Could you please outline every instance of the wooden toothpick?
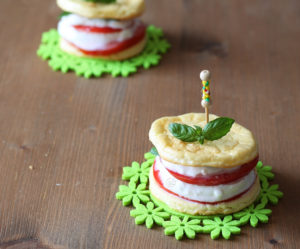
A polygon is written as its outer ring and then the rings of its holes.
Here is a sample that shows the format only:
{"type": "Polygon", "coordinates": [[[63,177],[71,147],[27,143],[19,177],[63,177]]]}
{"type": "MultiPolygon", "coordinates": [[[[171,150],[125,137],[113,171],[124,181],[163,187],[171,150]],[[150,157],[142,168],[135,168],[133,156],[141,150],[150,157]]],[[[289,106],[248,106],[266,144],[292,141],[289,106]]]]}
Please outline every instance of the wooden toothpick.
{"type": "Polygon", "coordinates": [[[207,70],[202,70],[200,74],[200,78],[202,81],[202,99],[201,104],[205,109],[206,119],[206,123],[210,122],[209,121],[209,112],[208,108],[211,103],[210,96],[209,79],[210,81],[210,72],[207,70]]]}

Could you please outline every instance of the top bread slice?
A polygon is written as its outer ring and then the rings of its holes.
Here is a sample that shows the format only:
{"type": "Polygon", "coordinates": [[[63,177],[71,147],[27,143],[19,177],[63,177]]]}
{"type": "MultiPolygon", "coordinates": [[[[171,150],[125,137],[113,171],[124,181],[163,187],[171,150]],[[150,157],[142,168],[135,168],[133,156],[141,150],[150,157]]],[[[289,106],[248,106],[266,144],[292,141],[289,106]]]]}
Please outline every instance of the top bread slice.
{"type": "Polygon", "coordinates": [[[125,20],[134,18],[140,16],[143,12],[145,7],[144,0],[116,0],[116,2],[110,3],[102,3],[80,0],[57,0],[57,5],[65,11],[73,13],[89,18],[113,19],[120,20],[125,20]]]}
{"type": "MultiPolygon", "coordinates": [[[[149,135],[150,140],[156,148],[161,158],[175,164],[183,165],[187,166],[204,167],[231,168],[247,163],[256,158],[258,154],[257,145],[252,133],[247,129],[236,123],[234,123],[230,131],[223,137],[217,140],[211,141],[205,140],[204,144],[200,144],[199,142],[184,142],[174,137],[168,129],[169,123],[180,123],[192,126],[197,125],[203,128],[206,125],[204,113],[189,113],[180,116],[164,117],[157,119],[152,123],[149,135]]],[[[211,121],[219,117],[216,115],[210,114],[209,117],[211,121]]]]}

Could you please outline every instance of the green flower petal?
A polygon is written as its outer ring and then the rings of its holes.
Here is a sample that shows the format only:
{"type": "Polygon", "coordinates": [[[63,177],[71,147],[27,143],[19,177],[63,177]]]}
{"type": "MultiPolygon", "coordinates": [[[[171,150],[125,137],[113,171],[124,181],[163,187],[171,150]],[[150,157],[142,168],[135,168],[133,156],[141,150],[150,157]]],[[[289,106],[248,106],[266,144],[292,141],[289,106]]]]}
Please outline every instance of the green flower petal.
{"type": "Polygon", "coordinates": [[[185,215],[182,221],[182,223],[187,224],[188,220],[189,220],[189,216],[187,215],[185,215]]]}
{"type": "Polygon", "coordinates": [[[122,192],[131,192],[129,187],[125,185],[120,185],[119,187],[119,191],[122,192]]]}
{"type": "Polygon", "coordinates": [[[130,216],[134,217],[144,214],[144,211],[139,209],[135,209],[130,211],[130,216]]]}
{"type": "Polygon", "coordinates": [[[262,181],[262,190],[264,190],[268,189],[269,185],[269,182],[268,181],[264,181],[263,183],[262,181]]]}
{"type": "Polygon", "coordinates": [[[181,224],[181,221],[179,217],[175,216],[171,216],[171,221],[172,221],[178,224],[181,224]]]}
{"type": "Polygon", "coordinates": [[[164,210],[163,207],[157,206],[159,207],[157,207],[152,211],[156,212],[160,212],[164,210]]]}
{"type": "Polygon", "coordinates": [[[240,234],[241,230],[239,227],[233,226],[228,226],[227,229],[233,234],[240,234]]]}
{"type": "MultiPolygon", "coordinates": [[[[141,204],[139,204],[139,206],[138,204],[136,208],[140,210],[145,213],[149,212],[148,211],[147,207],[145,205],[141,204]]],[[[147,204],[148,206],[148,203],[147,204]]]]}
{"type": "Polygon", "coordinates": [[[164,230],[165,235],[173,235],[177,229],[177,227],[175,226],[169,226],[171,227],[166,227],[164,230]]]}
{"type": "Polygon", "coordinates": [[[261,204],[262,202],[265,206],[268,202],[268,199],[266,195],[262,195],[264,196],[261,196],[261,204]]]}
{"type": "Polygon", "coordinates": [[[269,219],[268,216],[263,214],[257,213],[256,216],[259,220],[259,221],[263,223],[267,223],[269,219]]]}
{"type": "Polygon", "coordinates": [[[240,218],[248,214],[248,211],[240,211],[242,212],[235,213],[232,215],[236,218],[240,218]]]}
{"type": "Polygon", "coordinates": [[[130,180],[130,182],[137,183],[139,179],[139,175],[134,175],[126,179],[122,179],[125,180],[130,180]]]}
{"type": "Polygon", "coordinates": [[[176,230],[175,234],[175,238],[178,240],[181,240],[184,234],[184,231],[182,227],[180,227],[176,230]]]}
{"type": "Polygon", "coordinates": [[[142,191],[140,190],[145,190],[146,188],[146,184],[143,183],[141,184],[137,187],[137,190],[142,191]]]}
{"type": "Polygon", "coordinates": [[[217,239],[220,235],[221,230],[220,227],[217,227],[213,230],[212,231],[210,234],[212,239],[217,239]]]}
{"type": "Polygon", "coordinates": [[[138,216],[135,218],[135,223],[139,225],[144,223],[147,217],[147,215],[143,214],[138,216]]]}
{"type": "MultiPolygon", "coordinates": [[[[134,190],[136,190],[136,183],[132,181],[131,182],[130,181],[128,185],[129,189],[134,190]]],[[[139,186],[141,186],[140,184],[139,186]]]]}
{"type": "Polygon", "coordinates": [[[217,223],[215,221],[208,219],[204,219],[203,222],[204,225],[214,225],[217,223]]]}
{"type": "Polygon", "coordinates": [[[267,165],[265,165],[264,167],[263,165],[263,170],[266,171],[271,171],[272,169],[272,167],[267,165]]]}
{"type": "Polygon", "coordinates": [[[145,185],[148,181],[148,177],[142,174],[140,176],[140,181],[141,183],[145,183],[145,185]]]}
{"type": "Polygon", "coordinates": [[[124,192],[117,192],[116,195],[116,199],[120,200],[124,198],[124,197],[128,195],[128,193],[124,192]]]}
{"type": "Polygon", "coordinates": [[[137,172],[131,167],[127,166],[125,167],[123,167],[123,174],[122,176],[123,180],[127,180],[123,178],[125,178],[125,176],[126,176],[130,178],[132,176],[137,172]]]}
{"type": "Polygon", "coordinates": [[[155,155],[151,154],[153,153],[148,152],[144,154],[144,158],[147,160],[156,158],[155,157],[155,155]]]}
{"type": "Polygon", "coordinates": [[[150,191],[148,190],[143,190],[138,192],[141,194],[146,195],[148,196],[150,193],[150,191]]]}
{"type": "Polygon", "coordinates": [[[153,211],[154,205],[152,202],[148,202],[146,206],[147,206],[147,209],[151,211],[152,209],[153,211]]]}
{"type": "Polygon", "coordinates": [[[268,181],[266,177],[265,176],[261,174],[260,176],[259,174],[259,180],[262,182],[267,182],[268,181]]]}
{"type": "Polygon", "coordinates": [[[250,222],[251,226],[256,227],[258,223],[258,220],[256,216],[255,215],[251,215],[250,222]]]}
{"type": "Polygon", "coordinates": [[[140,166],[138,162],[134,161],[133,163],[132,161],[132,166],[131,166],[134,171],[137,172],[139,169],[140,171],[140,166]]]}
{"type": "Polygon", "coordinates": [[[173,221],[165,221],[163,224],[164,227],[177,226],[179,225],[175,222],[173,221]]]}
{"type": "Polygon", "coordinates": [[[185,226],[184,231],[186,235],[189,239],[194,239],[196,234],[195,231],[188,227],[186,227],[185,226]]]}
{"type": "Polygon", "coordinates": [[[279,186],[278,184],[273,184],[275,185],[271,185],[268,190],[271,191],[273,190],[277,190],[279,186]]]}
{"type": "Polygon", "coordinates": [[[131,195],[127,195],[129,196],[125,196],[122,200],[123,205],[126,206],[130,204],[131,204],[131,203],[133,196],[131,195]]]}
{"type": "Polygon", "coordinates": [[[264,172],[264,176],[265,176],[269,179],[273,179],[274,178],[274,174],[271,172],[264,172]]]}
{"type": "Polygon", "coordinates": [[[226,223],[232,220],[232,216],[230,215],[226,216],[225,216],[223,220],[223,223],[226,223]]]}
{"type": "Polygon", "coordinates": [[[272,195],[267,195],[268,198],[272,204],[277,204],[278,202],[278,198],[276,196],[272,195]]]}
{"type": "Polygon", "coordinates": [[[216,225],[206,225],[202,227],[202,232],[205,233],[209,233],[216,228],[216,225]]]}
{"type": "Polygon", "coordinates": [[[255,167],[259,168],[263,166],[263,165],[262,161],[258,161],[257,166],[255,167]]]}
{"type": "Polygon", "coordinates": [[[214,221],[218,224],[222,224],[223,223],[220,217],[216,216],[215,218],[214,216],[214,221]]]}
{"type": "Polygon", "coordinates": [[[231,233],[227,227],[222,227],[222,230],[221,228],[223,238],[227,239],[227,241],[230,237],[231,233]]]}
{"type": "Polygon", "coordinates": [[[268,209],[263,209],[261,210],[260,210],[256,213],[259,214],[263,214],[268,215],[272,213],[272,210],[268,209]]]}
{"type": "Polygon", "coordinates": [[[201,232],[202,231],[202,227],[199,225],[189,225],[187,226],[196,232],[201,232]]]}
{"type": "MultiPolygon", "coordinates": [[[[140,200],[137,195],[133,195],[132,202],[133,206],[137,207],[140,203],[140,200]]],[[[124,202],[124,199],[123,200],[124,202]]]]}
{"type": "Polygon", "coordinates": [[[144,203],[145,203],[150,200],[148,196],[141,194],[137,194],[138,198],[144,203]]]}
{"type": "Polygon", "coordinates": [[[243,225],[247,223],[248,223],[249,219],[250,221],[251,213],[250,215],[249,213],[245,215],[240,218],[241,225],[242,223],[243,225]]]}
{"type": "Polygon", "coordinates": [[[233,226],[239,226],[240,225],[240,221],[236,220],[232,220],[232,221],[226,223],[226,225],[233,226]]]}
{"type": "Polygon", "coordinates": [[[149,171],[149,170],[151,166],[151,165],[147,160],[145,163],[144,161],[141,165],[141,169],[144,171],[149,171]]]}
{"type": "Polygon", "coordinates": [[[156,215],[165,219],[170,217],[170,214],[166,212],[155,212],[156,215]]]}
{"type": "Polygon", "coordinates": [[[146,220],[146,227],[150,229],[151,228],[153,227],[154,221],[153,223],[153,218],[150,216],[148,216],[146,220]]]}
{"type": "Polygon", "coordinates": [[[156,224],[161,225],[161,227],[164,221],[164,219],[156,215],[154,215],[152,216],[156,224]]]}
{"type": "Polygon", "coordinates": [[[265,204],[263,203],[259,203],[255,208],[255,210],[260,210],[264,208],[265,206],[265,204]]]}
{"type": "Polygon", "coordinates": [[[283,193],[280,191],[272,191],[271,193],[279,198],[282,198],[283,197],[283,193]]]}
{"type": "Polygon", "coordinates": [[[192,225],[199,225],[200,224],[200,220],[198,219],[193,219],[187,222],[189,223],[187,224],[192,225]]]}

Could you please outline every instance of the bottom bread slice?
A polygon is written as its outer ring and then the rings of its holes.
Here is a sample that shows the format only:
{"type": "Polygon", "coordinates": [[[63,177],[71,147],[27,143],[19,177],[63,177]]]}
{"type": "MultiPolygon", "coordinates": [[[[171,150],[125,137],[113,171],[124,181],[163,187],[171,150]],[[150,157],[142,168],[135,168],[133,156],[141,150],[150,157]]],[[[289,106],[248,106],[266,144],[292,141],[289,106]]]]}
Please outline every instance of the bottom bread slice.
{"type": "Polygon", "coordinates": [[[218,204],[204,204],[198,203],[181,198],[168,192],[161,188],[155,179],[153,175],[153,168],[151,168],[149,174],[149,180],[150,184],[149,188],[151,193],[154,197],[167,205],[172,209],[179,212],[194,215],[203,215],[224,214],[228,214],[236,212],[248,206],[253,203],[259,194],[260,190],[260,182],[257,176],[254,183],[248,191],[244,194],[238,198],[231,201],[226,202],[222,202],[218,204]]]}
{"type": "Polygon", "coordinates": [[[146,36],[141,41],[134,45],[126,49],[116,53],[105,56],[95,56],[87,55],[82,52],[77,48],[62,38],[60,38],[60,49],[70,54],[82,57],[91,58],[96,58],[110,60],[122,60],[130,58],[140,53],[144,48],[146,44],[147,39],[146,36]]]}

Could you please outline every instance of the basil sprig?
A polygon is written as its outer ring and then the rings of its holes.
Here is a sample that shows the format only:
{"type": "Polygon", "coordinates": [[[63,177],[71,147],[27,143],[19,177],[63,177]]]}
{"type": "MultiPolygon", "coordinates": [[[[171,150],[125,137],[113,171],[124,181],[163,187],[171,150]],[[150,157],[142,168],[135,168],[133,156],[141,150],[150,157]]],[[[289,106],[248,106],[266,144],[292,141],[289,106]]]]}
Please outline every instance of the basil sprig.
{"type": "Polygon", "coordinates": [[[235,120],[232,119],[227,117],[221,117],[209,122],[205,125],[203,129],[199,126],[194,125],[194,127],[186,125],[187,124],[171,123],[169,125],[169,130],[172,134],[173,136],[182,141],[187,142],[194,142],[198,141],[200,144],[204,144],[204,140],[214,141],[212,140],[217,140],[226,135],[230,130],[235,120]]]}

